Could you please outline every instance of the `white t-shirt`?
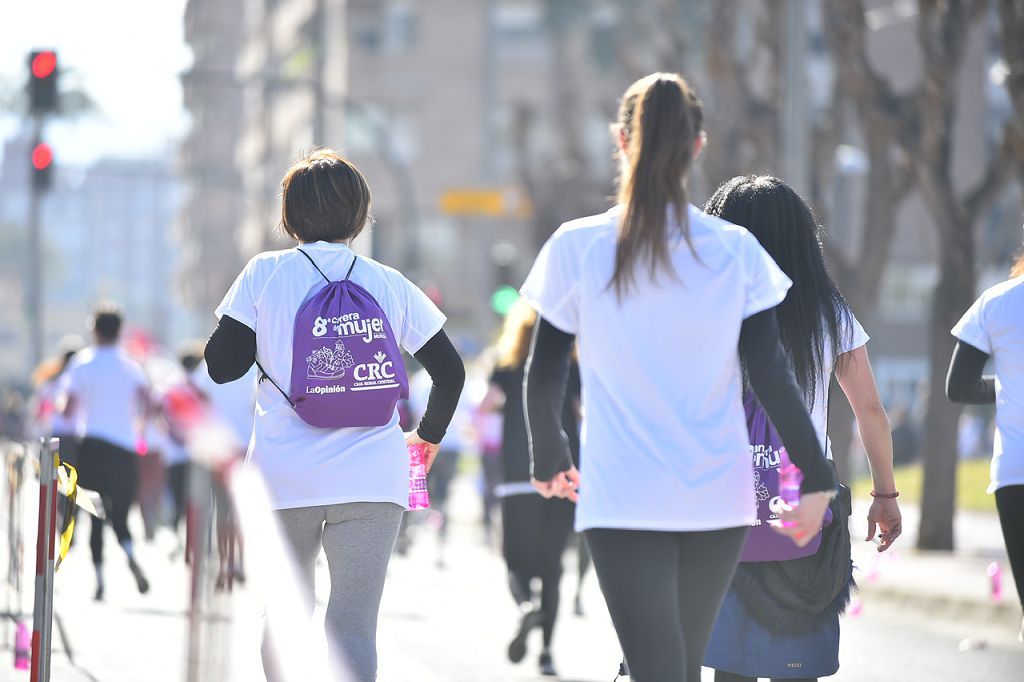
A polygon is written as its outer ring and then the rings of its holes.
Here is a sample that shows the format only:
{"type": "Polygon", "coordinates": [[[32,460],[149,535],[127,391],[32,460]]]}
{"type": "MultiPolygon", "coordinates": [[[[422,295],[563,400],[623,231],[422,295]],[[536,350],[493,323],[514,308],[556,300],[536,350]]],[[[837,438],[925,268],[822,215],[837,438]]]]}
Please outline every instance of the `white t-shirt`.
{"type": "Polygon", "coordinates": [[[191,379],[195,386],[207,396],[216,415],[231,427],[240,444],[247,446],[250,442],[253,430],[257,390],[258,370],[255,365],[240,379],[223,384],[218,384],[211,379],[205,361],[192,372],[191,379]]]}
{"type": "MultiPolygon", "coordinates": [[[[246,459],[261,468],[277,509],[355,502],[390,502],[407,506],[409,462],[397,411],[388,425],[380,427],[328,429],[314,428],[301,420],[278,390],[267,380],[258,386],[253,434],[246,459]]],[[[256,331],[257,358],[285,393],[290,389],[294,319],[302,303],[320,289],[324,279],[296,249],[259,254],[248,263],[216,310],[218,317],[226,315],[256,331]]],[[[382,307],[400,344],[413,354],[441,329],[446,318],[424,293],[397,271],[361,256],[351,275],[351,280],[366,289],[382,307]]],[[[320,242],[301,245],[331,280],[343,280],[355,254],[346,245],[320,242]]]]}
{"type": "Polygon", "coordinates": [[[637,286],[620,301],[609,284],[613,273],[617,226],[622,207],[563,224],[542,249],[523,287],[522,295],[551,324],[578,337],[585,417],[581,446],[581,491],[576,517],[576,529],[607,528],[677,531],[709,530],[749,525],[755,520],[752,466],[743,407],[738,342],[742,320],[782,302],[791,282],[748,231],[688,206],[688,219],[699,262],[680,236],[671,247],[671,257],[678,279],[662,272],[655,283],[638,267],[637,286]]]}
{"type": "MultiPolygon", "coordinates": [[[[815,389],[815,399],[809,410],[811,419],[827,459],[832,460],[831,442],[827,435],[828,407],[828,390],[836,359],[830,356],[831,342],[827,335],[824,340],[826,353],[818,383],[815,389]]],[[[850,315],[850,330],[843,333],[843,342],[840,346],[840,354],[848,353],[867,344],[870,338],[851,310],[850,315]]]]}
{"type": "Polygon", "coordinates": [[[1024,275],[996,285],[985,291],[952,329],[952,334],[962,341],[992,356],[994,364],[996,400],[996,426],[988,492],[993,492],[1001,487],[1024,484],[1024,275]]]}
{"type": "Polygon", "coordinates": [[[63,391],[75,400],[74,418],[80,435],[105,440],[133,453],[141,431],[139,391],[148,392],[148,383],[141,367],[117,346],[95,346],[76,354],[65,373],[63,391]]]}

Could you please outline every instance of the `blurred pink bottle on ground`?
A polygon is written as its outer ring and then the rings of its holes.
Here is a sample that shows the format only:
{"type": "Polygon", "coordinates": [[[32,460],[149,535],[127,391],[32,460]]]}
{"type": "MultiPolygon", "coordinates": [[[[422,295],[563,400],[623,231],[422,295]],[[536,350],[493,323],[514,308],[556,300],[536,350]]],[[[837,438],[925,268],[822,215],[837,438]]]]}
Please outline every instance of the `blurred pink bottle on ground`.
{"type": "Polygon", "coordinates": [[[29,669],[31,656],[31,634],[26,623],[18,621],[15,635],[14,658],[14,668],[21,670],[25,670],[29,669]]]}
{"type": "Polygon", "coordinates": [[[990,580],[991,588],[991,597],[994,602],[1000,602],[1003,596],[1002,587],[1002,573],[1001,568],[998,562],[992,561],[987,567],[986,572],[990,580]]]}
{"type": "Polygon", "coordinates": [[[426,446],[422,444],[408,445],[410,463],[409,486],[409,498],[408,509],[413,510],[429,509],[430,504],[427,487],[426,464],[426,446]]]}

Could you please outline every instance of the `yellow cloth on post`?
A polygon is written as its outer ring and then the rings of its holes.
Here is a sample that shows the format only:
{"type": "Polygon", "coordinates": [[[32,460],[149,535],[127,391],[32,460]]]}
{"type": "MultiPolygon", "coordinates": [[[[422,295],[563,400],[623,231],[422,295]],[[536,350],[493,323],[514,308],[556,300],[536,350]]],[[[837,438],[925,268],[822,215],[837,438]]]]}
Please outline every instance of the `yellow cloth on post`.
{"type": "Polygon", "coordinates": [[[59,454],[55,454],[55,465],[57,469],[58,477],[62,489],[67,499],[64,516],[64,521],[60,536],[60,549],[55,565],[55,572],[59,569],[70,548],[75,526],[75,507],[77,503],[78,489],[77,483],[78,475],[74,466],[60,461],[59,454]]]}

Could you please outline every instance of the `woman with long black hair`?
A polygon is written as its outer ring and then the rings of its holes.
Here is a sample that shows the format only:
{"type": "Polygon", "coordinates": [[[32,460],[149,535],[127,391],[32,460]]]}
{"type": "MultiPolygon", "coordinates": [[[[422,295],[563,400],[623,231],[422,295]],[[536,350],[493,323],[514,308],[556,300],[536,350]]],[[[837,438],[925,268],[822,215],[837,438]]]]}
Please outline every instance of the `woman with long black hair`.
{"type": "MultiPolygon", "coordinates": [[[[775,309],[782,343],[793,364],[798,384],[827,457],[831,460],[831,447],[826,433],[829,385],[833,372],[853,410],[870,465],[874,487],[868,517],[868,541],[880,530],[878,551],[887,550],[901,533],[901,518],[894,478],[890,426],[876,386],[866,348],[867,335],[828,272],[819,239],[820,227],[807,203],[783,181],[769,176],[739,176],[722,184],[704,207],[707,213],[747,228],[793,283],[788,297],[775,309]]],[[[788,560],[741,563],[715,625],[705,662],[716,669],[716,682],[749,682],[759,677],[808,681],[835,673],[838,668],[839,616],[848,602],[853,579],[845,505],[837,505],[832,523],[825,528],[819,549],[812,555],[788,560]]]]}
{"type": "Polygon", "coordinates": [[[806,545],[819,527],[836,485],[780,342],[774,309],[784,298],[791,282],[745,229],[706,215],[687,201],[686,178],[705,141],[702,105],[682,76],[660,73],[641,78],[625,92],[616,128],[621,162],[619,205],[606,213],[564,223],[543,248],[521,292],[540,315],[527,372],[526,393],[535,486],[542,494],[578,500],[576,528],[586,532],[599,581],[635,682],[698,681],[706,643],[754,515],[753,475],[741,396],[740,353],[750,368],[750,381],[804,476],[799,507],[786,512],[781,532],[806,545]],[[573,344],[578,337],[584,413],[580,472],[573,466],[560,418],[573,344]]]}

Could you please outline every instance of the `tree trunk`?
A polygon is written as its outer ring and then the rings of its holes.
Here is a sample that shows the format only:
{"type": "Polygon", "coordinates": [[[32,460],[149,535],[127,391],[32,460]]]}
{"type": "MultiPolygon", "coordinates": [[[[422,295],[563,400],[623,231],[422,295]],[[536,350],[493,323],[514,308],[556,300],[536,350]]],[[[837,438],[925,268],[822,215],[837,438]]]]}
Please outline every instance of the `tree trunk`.
{"type": "Polygon", "coordinates": [[[940,259],[940,276],[934,292],[929,326],[930,342],[929,354],[930,366],[929,391],[923,443],[924,474],[918,544],[919,549],[950,550],[954,548],[953,520],[955,507],[958,423],[963,407],[950,402],[945,395],[945,377],[955,341],[949,331],[973,300],[975,280],[973,226],[966,221],[952,219],[943,243],[940,259]]]}

